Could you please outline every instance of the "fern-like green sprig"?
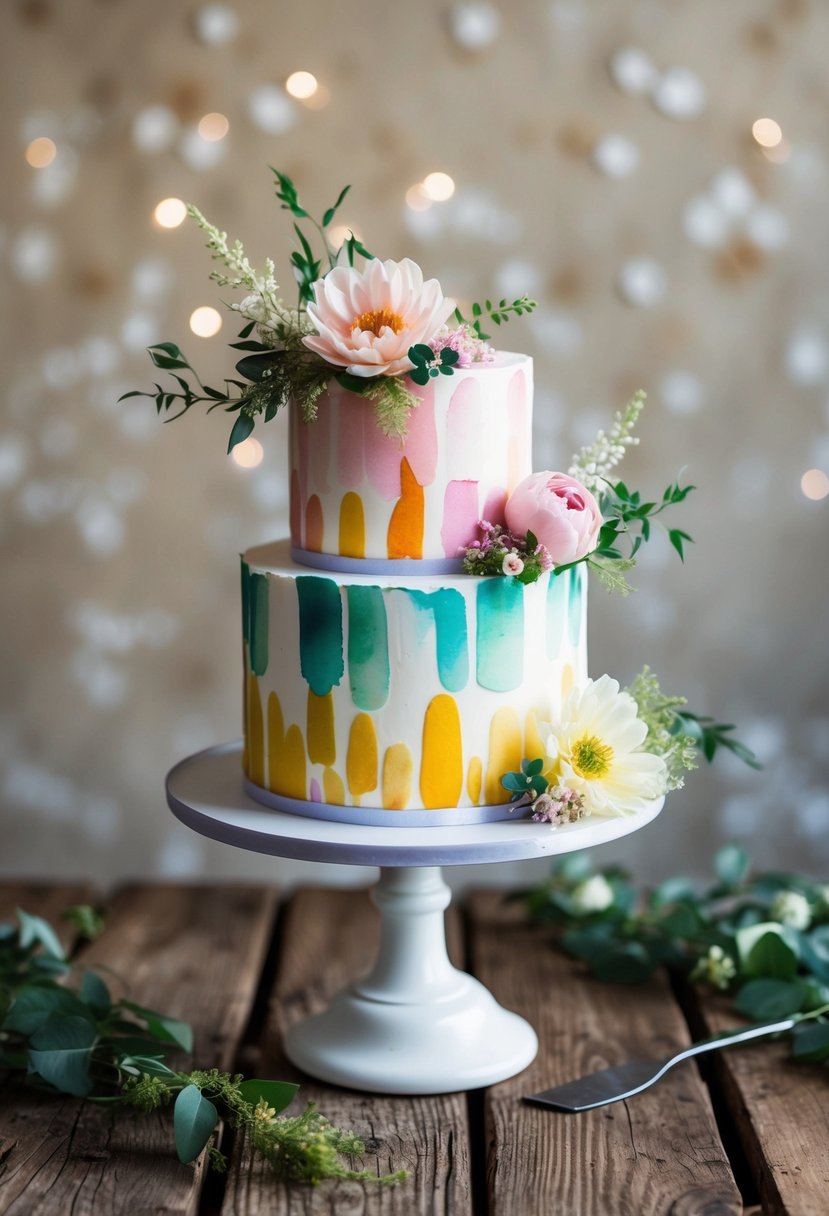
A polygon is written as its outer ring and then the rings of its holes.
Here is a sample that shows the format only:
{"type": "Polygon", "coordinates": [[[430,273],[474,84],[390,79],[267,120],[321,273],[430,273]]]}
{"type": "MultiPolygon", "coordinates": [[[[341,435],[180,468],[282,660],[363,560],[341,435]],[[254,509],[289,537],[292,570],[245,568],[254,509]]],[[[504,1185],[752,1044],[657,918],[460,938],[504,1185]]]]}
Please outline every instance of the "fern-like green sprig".
{"type": "Polygon", "coordinates": [[[460,308],[456,308],[453,315],[459,325],[468,325],[473,329],[479,338],[485,341],[492,336],[482,330],[482,322],[487,320],[498,326],[509,321],[513,315],[517,317],[533,312],[538,302],[526,295],[510,302],[505,297],[495,302],[489,299],[485,300],[483,304],[475,301],[471,306],[470,317],[466,317],[460,308]]]}

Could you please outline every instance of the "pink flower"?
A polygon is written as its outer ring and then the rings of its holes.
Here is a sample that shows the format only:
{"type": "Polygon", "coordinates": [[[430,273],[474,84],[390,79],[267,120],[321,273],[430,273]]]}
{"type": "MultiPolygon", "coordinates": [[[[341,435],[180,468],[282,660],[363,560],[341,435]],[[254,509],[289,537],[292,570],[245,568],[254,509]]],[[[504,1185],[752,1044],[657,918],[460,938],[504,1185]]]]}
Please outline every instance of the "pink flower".
{"type": "Polygon", "coordinates": [[[424,281],[420,268],[409,258],[399,262],[370,259],[362,270],[340,265],[314,284],[315,302],[308,305],[307,312],[318,333],[302,338],[305,346],[336,367],[345,368],[352,375],[370,377],[382,374],[394,376],[410,370],[413,365],[406,354],[412,345],[428,342],[452,312],[452,303],[445,300],[437,280],[424,281]]]}
{"type": "Polygon", "coordinates": [[[595,549],[602,520],[598,504],[592,493],[575,479],[563,473],[544,471],[529,476],[518,485],[506,505],[506,521],[511,532],[523,535],[531,531],[546,549],[555,565],[567,564],[578,560],[595,549]]]}
{"type": "Polygon", "coordinates": [[[502,570],[505,576],[515,576],[521,574],[524,569],[524,563],[517,553],[513,552],[508,552],[504,557],[502,564],[502,570]]]}
{"type": "Polygon", "coordinates": [[[495,353],[492,347],[485,341],[479,338],[471,326],[465,323],[450,331],[445,325],[429,343],[435,354],[446,348],[454,350],[460,356],[455,367],[462,369],[478,362],[488,363],[494,361],[495,353]]]}

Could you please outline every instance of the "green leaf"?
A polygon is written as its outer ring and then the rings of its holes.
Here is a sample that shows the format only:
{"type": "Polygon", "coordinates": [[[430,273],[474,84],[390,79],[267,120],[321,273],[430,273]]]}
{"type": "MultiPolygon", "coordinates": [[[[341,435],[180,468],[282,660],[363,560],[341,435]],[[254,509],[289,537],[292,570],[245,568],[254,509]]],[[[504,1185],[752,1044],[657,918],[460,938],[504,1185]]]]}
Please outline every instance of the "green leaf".
{"type": "Polygon", "coordinates": [[[780,927],[768,922],[764,922],[738,931],[736,936],[743,972],[749,977],[765,977],[781,979],[792,979],[798,970],[798,954],[784,938],[780,927]]]}
{"type": "Polygon", "coordinates": [[[28,1055],[31,1070],[60,1091],[78,1097],[84,1097],[91,1091],[90,1063],[97,1037],[95,1027],[85,1018],[53,1014],[32,1037],[28,1055]]]}
{"type": "Polygon", "coordinates": [[[749,1017],[760,1020],[782,1018],[802,1010],[805,996],[805,985],[800,981],[791,979],[759,978],[750,981],[741,987],[736,996],[735,1005],[738,1011],[749,1017]]]}
{"type": "Polygon", "coordinates": [[[819,1063],[829,1059],[829,1022],[821,1021],[801,1022],[792,1030],[793,1042],[793,1055],[798,1061],[808,1063],[819,1063]]]}
{"type": "Polygon", "coordinates": [[[351,185],[346,185],[341,191],[335,203],[325,211],[322,220],[322,228],[327,227],[333,219],[336,212],[351,189],[351,185]]]}
{"type": "Polygon", "coordinates": [[[824,924],[802,938],[802,955],[804,964],[813,972],[818,979],[824,982],[829,982],[829,925],[824,924]]]}
{"type": "Polygon", "coordinates": [[[255,424],[253,417],[245,413],[241,413],[237,418],[231,431],[227,451],[228,455],[233,449],[233,448],[245,440],[252,433],[255,424]]]}
{"type": "Polygon", "coordinates": [[[180,1047],[187,1052],[192,1052],[192,1028],[186,1023],[159,1013],[130,1001],[126,1000],[121,1002],[122,1006],[130,1010],[144,1021],[150,1034],[163,1041],[172,1043],[180,1047]]]}
{"type": "Polygon", "coordinates": [[[26,987],[19,990],[12,1006],[3,1023],[4,1029],[13,1030],[26,1035],[34,1035],[51,1017],[78,1017],[90,1021],[90,1011],[75,994],[68,989],[51,984],[26,987]]]}
{"type": "Polygon", "coordinates": [[[430,377],[429,369],[422,366],[417,366],[411,370],[409,374],[411,380],[418,385],[424,385],[428,384],[430,377]]]}
{"type": "Polygon", "coordinates": [[[80,1000],[92,1010],[97,1017],[104,1017],[109,1013],[112,1003],[110,994],[106,985],[97,973],[93,971],[86,971],[83,976],[79,991],[80,1000]]]}
{"type": "Polygon", "coordinates": [[[32,915],[18,908],[16,912],[20,925],[19,944],[24,950],[35,945],[40,945],[47,954],[56,959],[65,960],[65,951],[53,928],[42,918],[32,915]]]}
{"type": "Polygon", "coordinates": [[[154,365],[161,369],[167,370],[176,369],[190,369],[189,363],[177,346],[172,343],[164,342],[148,348],[148,352],[154,365]]]}
{"type": "Polygon", "coordinates": [[[585,959],[591,971],[600,979],[606,982],[621,984],[639,983],[648,977],[654,969],[656,962],[641,943],[634,941],[621,943],[617,942],[598,949],[585,959]]]}
{"type": "Polygon", "coordinates": [[[136,1073],[145,1073],[149,1075],[165,1077],[179,1075],[165,1063],[160,1057],[148,1055],[136,1054],[124,1056],[120,1061],[120,1068],[132,1070],[136,1073]]]}
{"type": "Polygon", "coordinates": [[[179,1160],[184,1163],[190,1163],[199,1156],[208,1142],[217,1124],[218,1114],[216,1107],[202,1095],[201,1091],[196,1085],[190,1084],[179,1092],[174,1107],[174,1129],[176,1149],[179,1160]]]}
{"type": "Polygon", "coordinates": [[[278,1113],[285,1109],[292,1101],[299,1089],[299,1084],[267,1080],[251,1079],[240,1083],[239,1092],[246,1102],[255,1106],[262,1098],[278,1113]]]}
{"type": "Polygon", "coordinates": [[[724,846],[717,851],[714,858],[714,870],[722,884],[730,888],[737,886],[745,880],[749,867],[749,859],[745,849],[738,845],[732,843],[724,846]]]}

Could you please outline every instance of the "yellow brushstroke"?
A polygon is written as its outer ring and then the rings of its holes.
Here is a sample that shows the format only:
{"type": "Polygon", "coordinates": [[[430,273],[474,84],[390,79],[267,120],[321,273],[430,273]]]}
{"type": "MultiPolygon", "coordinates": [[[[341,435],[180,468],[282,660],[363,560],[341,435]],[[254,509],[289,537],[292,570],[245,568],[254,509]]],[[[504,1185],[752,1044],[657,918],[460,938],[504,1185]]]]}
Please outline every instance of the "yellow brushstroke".
{"type": "Polygon", "coordinates": [[[340,508],[339,529],[339,555],[357,558],[365,558],[365,525],[363,505],[361,497],[353,491],[349,491],[343,497],[340,508]]]}
{"type": "Polygon", "coordinates": [[[306,765],[305,748],[301,728],[296,725],[291,725],[286,734],[281,756],[279,772],[280,792],[286,796],[298,799],[307,799],[306,765]]]}
{"type": "Polygon", "coordinates": [[[309,687],[308,694],[306,728],[308,755],[311,762],[328,766],[335,763],[336,755],[333,696],[331,692],[319,697],[309,687]]]}
{"type": "Polygon", "coordinates": [[[489,753],[485,784],[485,801],[487,805],[495,805],[509,801],[509,792],[501,785],[501,778],[507,772],[520,771],[522,756],[522,733],[520,720],[517,712],[513,707],[505,706],[497,710],[492,719],[490,726],[489,753]]]}
{"type": "Polygon", "coordinates": [[[249,673],[247,677],[246,716],[247,756],[247,775],[252,782],[261,786],[265,786],[264,724],[257,677],[249,673]]]}
{"type": "Polygon", "coordinates": [[[270,692],[267,703],[267,746],[268,768],[268,788],[275,792],[283,793],[280,781],[280,766],[281,756],[284,746],[284,719],[279,698],[275,692],[270,692]]]}
{"type": "Polygon", "coordinates": [[[564,666],[561,677],[561,697],[563,702],[573,689],[575,681],[575,673],[572,665],[568,663],[564,666]]]}
{"type": "Polygon", "coordinates": [[[356,716],[351,725],[346,760],[346,775],[349,792],[356,797],[376,789],[378,781],[378,753],[376,733],[374,724],[369,714],[361,713],[356,716]]]}
{"type": "Polygon", "coordinates": [[[538,729],[536,711],[531,710],[526,714],[524,757],[531,759],[542,758],[545,754],[545,748],[538,729]]]}
{"type": "Polygon", "coordinates": [[[479,805],[482,782],[482,763],[481,758],[477,756],[473,756],[469,763],[467,775],[467,792],[470,800],[473,805],[479,805]]]}
{"type": "Polygon", "coordinates": [[[401,464],[401,496],[394,508],[389,523],[387,538],[387,552],[390,559],[409,557],[418,559],[422,558],[424,523],[424,494],[422,486],[416,480],[407,459],[403,457],[401,464]]]}
{"type": "Polygon", "coordinates": [[[413,758],[409,747],[403,743],[396,743],[387,748],[384,757],[382,779],[382,801],[384,809],[397,810],[405,809],[411,798],[413,778],[413,758]]]}
{"type": "Polygon", "coordinates": [[[424,807],[431,809],[456,807],[458,804],[463,786],[463,758],[460,720],[456,703],[453,697],[447,694],[440,694],[430,701],[424,718],[422,758],[420,776],[420,790],[424,807]]]}
{"type": "Polygon", "coordinates": [[[337,772],[332,768],[326,768],[323,775],[323,790],[325,802],[335,805],[341,806],[345,806],[345,788],[342,780],[337,772]]]}

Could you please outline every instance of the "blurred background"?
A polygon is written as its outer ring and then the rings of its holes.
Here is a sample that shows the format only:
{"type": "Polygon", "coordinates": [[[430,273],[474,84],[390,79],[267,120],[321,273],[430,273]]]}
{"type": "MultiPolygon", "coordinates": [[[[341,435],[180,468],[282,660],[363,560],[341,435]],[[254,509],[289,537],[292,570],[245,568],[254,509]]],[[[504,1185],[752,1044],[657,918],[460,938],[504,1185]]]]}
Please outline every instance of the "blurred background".
{"type": "MultiPolygon", "coordinates": [[[[695,537],[684,566],[660,536],[645,550],[627,600],[590,588],[590,670],[629,680],[645,662],[695,710],[737,724],[766,767],[756,774],[729,756],[691,775],[653,826],[600,852],[648,879],[704,868],[719,842],[744,840],[758,863],[828,873],[829,822],[826,582],[829,505],[829,68],[829,6],[813,0],[513,0],[509,3],[313,3],[7,0],[0,11],[5,113],[2,318],[4,386],[0,416],[0,542],[3,564],[0,742],[0,867],[6,875],[95,875],[103,885],[129,875],[365,882],[366,872],[267,859],[213,844],[181,828],[164,806],[163,773],[185,755],[241,732],[241,655],[237,552],[287,532],[285,426],[277,419],[228,459],[228,419],[220,412],[161,425],[151,400],[116,401],[155,378],[144,347],[163,338],[177,342],[210,383],[229,375],[237,328],[214,284],[202,236],[174,200],[190,201],[290,284],[291,224],[274,199],[270,164],[290,174],[315,215],[349,182],[354,186],[338,218],[383,257],[412,257],[458,299],[532,293],[539,310],[498,333],[499,344],[536,359],[535,467],[563,468],[640,386],[649,392],[637,448],[622,466],[628,482],[656,495],[679,473],[699,487],[672,519],[695,537]]],[[[546,862],[455,871],[453,882],[527,882],[547,871],[546,862]]]]}

